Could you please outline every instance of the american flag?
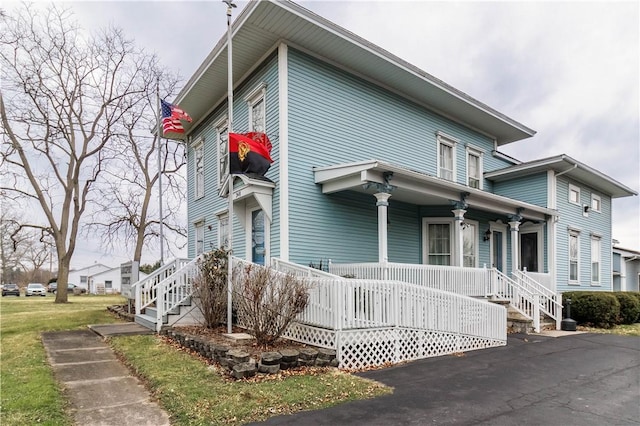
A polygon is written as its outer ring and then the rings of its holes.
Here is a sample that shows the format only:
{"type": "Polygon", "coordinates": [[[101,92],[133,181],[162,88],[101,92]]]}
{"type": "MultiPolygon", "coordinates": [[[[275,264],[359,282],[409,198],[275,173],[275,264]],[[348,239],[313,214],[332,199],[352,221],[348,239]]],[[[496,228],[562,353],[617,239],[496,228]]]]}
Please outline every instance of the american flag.
{"type": "Polygon", "coordinates": [[[192,118],[182,109],[163,100],[161,100],[162,119],[163,131],[164,134],[171,133],[184,133],[184,128],[180,120],[185,120],[191,123],[192,118]]]}

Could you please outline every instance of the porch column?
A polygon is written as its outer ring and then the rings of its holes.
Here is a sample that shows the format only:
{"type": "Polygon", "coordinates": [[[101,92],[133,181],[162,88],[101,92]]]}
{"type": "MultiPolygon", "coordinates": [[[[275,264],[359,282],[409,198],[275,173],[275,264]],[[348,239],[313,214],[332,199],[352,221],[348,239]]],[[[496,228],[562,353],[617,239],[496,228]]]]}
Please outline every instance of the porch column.
{"type": "Polygon", "coordinates": [[[510,221],[508,223],[510,227],[511,233],[511,257],[512,259],[511,268],[512,276],[515,271],[518,271],[520,266],[519,261],[519,253],[518,234],[521,217],[517,216],[512,216],[510,221]]]}
{"type": "Polygon", "coordinates": [[[454,266],[463,266],[464,250],[463,246],[464,244],[463,238],[464,216],[466,210],[461,208],[457,208],[452,211],[455,217],[454,220],[454,240],[456,241],[455,250],[454,262],[454,266]]]}
{"type": "Polygon", "coordinates": [[[388,200],[392,194],[385,192],[379,192],[374,194],[376,198],[377,202],[376,204],[378,212],[378,235],[379,257],[379,263],[388,263],[388,245],[387,234],[388,212],[388,200]]]}

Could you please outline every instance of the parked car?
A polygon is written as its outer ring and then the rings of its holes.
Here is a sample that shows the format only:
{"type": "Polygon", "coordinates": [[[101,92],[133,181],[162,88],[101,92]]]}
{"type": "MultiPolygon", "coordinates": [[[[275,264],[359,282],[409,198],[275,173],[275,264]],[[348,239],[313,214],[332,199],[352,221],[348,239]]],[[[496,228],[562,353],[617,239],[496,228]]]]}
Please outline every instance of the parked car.
{"type": "Polygon", "coordinates": [[[2,289],[2,296],[14,295],[15,296],[20,296],[20,290],[17,284],[4,284],[3,288],[2,289]]]}
{"type": "Polygon", "coordinates": [[[39,283],[29,283],[26,289],[25,296],[32,296],[37,295],[46,296],[46,289],[43,284],[39,283]]]}
{"type": "MultiPolygon", "coordinates": [[[[67,290],[68,294],[73,294],[79,292],[82,294],[86,293],[88,291],[84,288],[68,282],[67,286],[67,290]],[[79,290],[74,290],[77,289],[79,290]]],[[[57,290],[57,282],[53,282],[48,285],[47,291],[51,292],[51,293],[55,294],[57,290]]]]}

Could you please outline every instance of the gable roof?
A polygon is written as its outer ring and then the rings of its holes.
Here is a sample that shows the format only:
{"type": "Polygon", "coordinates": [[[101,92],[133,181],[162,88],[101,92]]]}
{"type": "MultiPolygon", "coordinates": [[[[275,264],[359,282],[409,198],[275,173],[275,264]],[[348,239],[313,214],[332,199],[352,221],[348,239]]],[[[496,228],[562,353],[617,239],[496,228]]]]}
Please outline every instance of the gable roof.
{"type": "MultiPolygon", "coordinates": [[[[244,79],[267,54],[274,51],[281,42],[344,67],[354,74],[397,93],[446,117],[464,124],[495,139],[499,146],[533,136],[536,132],[368,41],[290,1],[250,1],[232,25],[232,44],[234,84],[244,79]]],[[[227,98],[227,38],[225,33],[174,101],[190,113],[194,120],[192,124],[184,124],[187,134],[212,111],[212,104],[218,105],[227,98]]]]}
{"type": "Polygon", "coordinates": [[[556,156],[522,163],[495,171],[484,173],[484,177],[490,180],[497,182],[505,181],[511,179],[553,170],[558,173],[562,173],[577,181],[581,182],[603,193],[615,198],[638,195],[637,192],[597,170],[590,167],[564,154],[556,156]]]}

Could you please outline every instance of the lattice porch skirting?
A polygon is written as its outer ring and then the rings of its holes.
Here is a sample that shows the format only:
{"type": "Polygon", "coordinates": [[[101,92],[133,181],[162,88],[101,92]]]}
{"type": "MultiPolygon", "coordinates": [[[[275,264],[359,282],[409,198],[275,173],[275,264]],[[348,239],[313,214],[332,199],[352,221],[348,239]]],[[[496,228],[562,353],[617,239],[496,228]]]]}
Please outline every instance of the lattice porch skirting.
{"type": "Polygon", "coordinates": [[[311,345],[335,349],[338,357],[340,368],[351,369],[359,369],[391,363],[395,363],[468,351],[506,345],[506,340],[479,337],[456,333],[427,330],[392,327],[345,330],[338,331],[319,328],[297,323],[294,323],[288,328],[283,337],[311,345]]]}

